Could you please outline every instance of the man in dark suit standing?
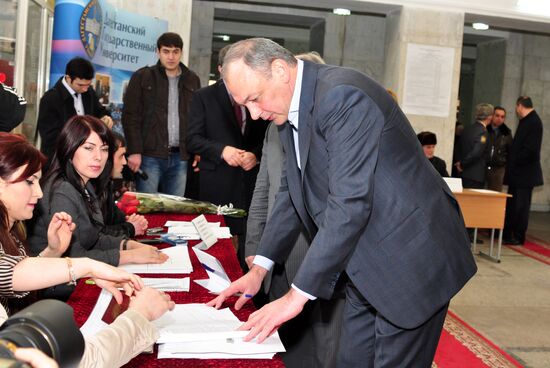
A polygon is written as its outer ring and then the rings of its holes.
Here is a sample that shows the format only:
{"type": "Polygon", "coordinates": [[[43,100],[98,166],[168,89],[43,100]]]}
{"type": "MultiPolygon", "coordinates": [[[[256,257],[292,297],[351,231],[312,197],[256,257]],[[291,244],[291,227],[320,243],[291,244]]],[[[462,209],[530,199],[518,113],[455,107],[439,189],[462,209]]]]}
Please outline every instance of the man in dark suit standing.
{"type": "Polygon", "coordinates": [[[424,156],[413,129],[391,96],[373,80],[354,70],[311,63],[295,59],[289,51],[267,39],[251,39],[238,42],[227,53],[224,62],[223,77],[229,90],[236,101],[247,106],[253,116],[271,120],[280,127],[280,136],[286,155],[281,185],[250,271],[208,304],[220,307],[225,299],[237,292],[242,293],[234,306],[238,309],[260,289],[262,280],[274,263],[283,263],[291,250],[296,233],[304,227],[312,242],[287,294],[253,313],[241,329],[250,330],[247,340],[257,337],[260,343],[282,324],[300,313],[308,300],[330,298],[342,273],[347,274],[346,299],[338,357],[338,367],[430,367],[440,335],[450,298],[459,291],[476,270],[463,220],[457,203],[445,183],[424,156]]]}
{"type": "Polygon", "coordinates": [[[527,96],[520,96],[516,103],[516,113],[520,120],[509,154],[504,180],[504,184],[508,184],[508,193],[512,195],[507,202],[503,243],[511,245],[523,245],[528,227],[529,215],[533,188],[544,184],[540,159],[540,155],[543,132],[543,128],[541,120],[534,108],[531,98],[527,96]]]}
{"type": "MultiPolygon", "coordinates": [[[[199,199],[211,202],[218,205],[223,205],[231,203],[236,207],[248,210],[252,197],[262,151],[263,141],[268,122],[264,121],[254,121],[245,107],[235,103],[221,79],[214,84],[195,91],[192,98],[187,129],[187,147],[189,151],[199,155],[200,159],[198,166],[200,170],[199,179],[199,199]]],[[[246,230],[246,218],[233,218],[227,217],[226,221],[234,237],[241,265],[245,270],[244,253],[244,246],[246,230]]],[[[218,61],[218,69],[222,68],[226,47],[220,51],[218,61]]]]}
{"type": "Polygon", "coordinates": [[[76,57],[69,61],[66,66],[65,76],[61,77],[52,88],[45,93],[40,101],[37,127],[41,137],[41,150],[50,160],[55,148],[57,138],[63,127],[69,118],[75,115],[91,115],[101,119],[110,127],[112,128],[113,122],[108,112],[100,102],[91,84],[94,77],[94,69],[91,63],[84,58],[76,57]]]}
{"type": "Polygon", "coordinates": [[[485,154],[487,142],[487,125],[491,123],[494,110],[492,104],[483,103],[476,105],[475,112],[475,117],[476,121],[465,129],[462,135],[460,143],[461,145],[462,159],[454,164],[461,174],[463,187],[468,188],[475,188],[480,189],[484,188],[486,172],[486,167],[485,154]]]}

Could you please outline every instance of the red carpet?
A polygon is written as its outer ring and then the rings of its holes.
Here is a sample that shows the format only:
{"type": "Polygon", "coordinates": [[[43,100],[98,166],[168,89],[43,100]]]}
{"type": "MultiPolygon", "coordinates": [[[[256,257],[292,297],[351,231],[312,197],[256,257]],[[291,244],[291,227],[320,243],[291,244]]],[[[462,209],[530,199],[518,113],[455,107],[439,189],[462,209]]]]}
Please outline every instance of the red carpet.
{"type": "Polygon", "coordinates": [[[532,236],[528,236],[528,240],[525,241],[524,246],[506,246],[510,249],[534,259],[546,264],[550,265],[550,245],[539,239],[532,236]]]}
{"type": "Polygon", "coordinates": [[[443,368],[462,368],[466,367],[471,368],[512,368],[523,367],[518,362],[490,341],[483,336],[453,313],[449,310],[444,326],[443,330],[432,367],[443,368]]]}

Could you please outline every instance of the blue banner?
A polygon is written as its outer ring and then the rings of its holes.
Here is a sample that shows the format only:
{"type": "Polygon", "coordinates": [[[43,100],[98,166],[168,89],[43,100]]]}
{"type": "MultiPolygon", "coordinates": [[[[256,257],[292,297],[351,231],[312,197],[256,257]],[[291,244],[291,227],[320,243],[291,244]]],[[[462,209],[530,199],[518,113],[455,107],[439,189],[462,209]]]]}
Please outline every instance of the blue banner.
{"type": "MultiPolygon", "coordinates": [[[[102,0],[57,0],[55,6],[50,77],[50,88],[65,74],[65,66],[71,59],[77,56],[89,59],[94,66],[96,73],[93,85],[102,103],[110,109],[114,122],[119,123],[122,109],[122,98],[132,73],[141,67],[155,64],[157,60],[156,51],[156,41],[161,34],[167,31],[168,25],[167,21],[133,13],[117,8],[102,0]]],[[[121,132],[120,123],[116,125],[114,129],[121,132]]]]}

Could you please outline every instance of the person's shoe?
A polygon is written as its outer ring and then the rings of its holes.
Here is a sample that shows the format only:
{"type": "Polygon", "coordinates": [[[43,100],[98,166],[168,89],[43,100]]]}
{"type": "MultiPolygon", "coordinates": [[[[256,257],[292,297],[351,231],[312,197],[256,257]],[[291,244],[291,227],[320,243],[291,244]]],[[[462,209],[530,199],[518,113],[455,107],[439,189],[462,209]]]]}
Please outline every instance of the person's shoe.
{"type": "Polygon", "coordinates": [[[523,246],[523,242],[519,241],[520,240],[513,238],[509,238],[511,239],[503,239],[503,244],[507,245],[518,246],[523,246]]]}

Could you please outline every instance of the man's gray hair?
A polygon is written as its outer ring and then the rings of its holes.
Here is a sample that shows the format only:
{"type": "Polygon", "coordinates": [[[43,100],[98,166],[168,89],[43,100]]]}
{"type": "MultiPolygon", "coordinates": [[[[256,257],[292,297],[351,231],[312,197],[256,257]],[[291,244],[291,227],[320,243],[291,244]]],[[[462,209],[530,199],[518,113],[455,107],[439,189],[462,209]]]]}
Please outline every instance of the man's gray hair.
{"type": "Polygon", "coordinates": [[[222,70],[222,78],[224,75],[225,67],[235,61],[242,60],[249,67],[253,70],[264,74],[267,78],[271,78],[271,64],[276,59],[281,59],[288,64],[293,66],[297,64],[297,60],[291,52],[270,39],[262,38],[252,38],[237,42],[231,46],[225,55],[222,70]]]}
{"type": "Polygon", "coordinates": [[[481,103],[476,106],[475,111],[475,119],[478,120],[484,120],[488,117],[493,115],[494,111],[494,108],[492,104],[485,103],[481,103]]]}

